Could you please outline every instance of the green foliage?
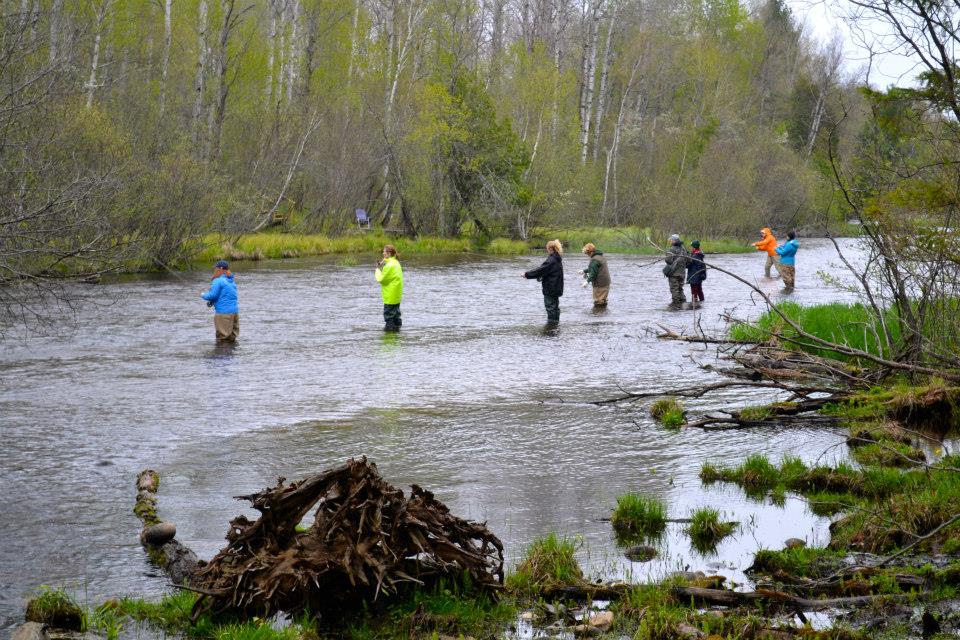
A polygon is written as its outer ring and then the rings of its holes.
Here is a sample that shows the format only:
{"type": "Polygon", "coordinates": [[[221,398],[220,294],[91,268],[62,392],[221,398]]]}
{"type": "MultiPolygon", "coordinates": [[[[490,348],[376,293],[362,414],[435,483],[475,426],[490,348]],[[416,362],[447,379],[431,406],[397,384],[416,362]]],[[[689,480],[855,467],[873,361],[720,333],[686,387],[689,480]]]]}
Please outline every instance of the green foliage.
{"type": "Polygon", "coordinates": [[[806,577],[816,577],[826,568],[838,565],[842,556],[840,552],[827,548],[805,547],[795,547],[778,551],[766,550],[759,550],[755,555],[751,570],[758,573],[771,574],[783,572],[793,576],[806,577]]]}
{"type": "Polygon", "coordinates": [[[686,421],[685,412],[681,404],[675,398],[664,398],[653,403],[650,410],[651,416],[655,419],[659,420],[663,425],[669,428],[680,428],[686,421]]]}
{"type": "Polygon", "coordinates": [[[83,612],[77,603],[65,590],[46,586],[41,586],[36,595],[28,601],[25,616],[28,621],[45,623],[54,627],[80,630],[83,623],[83,612]]]}
{"type": "MultiPolygon", "coordinates": [[[[884,335],[879,326],[879,321],[868,307],[858,303],[832,303],[804,306],[791,302],[784,302],[777,305],[777,309],[806,332],[819,338],[886,358],[892,354],[889,347],[880,336],[884,335]]],[[[737,323],[730,328],[730,335],[733,339],[765,343],[776,335],[784,337],[783,346],[790,349],[800,348],[815,355],[848,361],[852,358],[834,351],[812,346],[798,346],[789,340],[798,338],[797,332],[772,309],[762,314],[754,324],[737,323]]],[[[885,320],[896,338],[896,313],[888,312],[885,320]]]]}
{"type": "Polygon", "coordinates": [[[535,540],[527,549],[523,559],[512,573],[508,574],[505,583],[509,590],[520,595],[532,596],[557,587],[580,583],[583,579],[583,573],[574,555],[580,543],[577,539],[558,536],[554,532],[545,537],[535,540]]]}
{"type": "Polygon", "coordinates": [[[695,509],[691,515],[691,521],[688,527],[687,532],[696,548],[703,552],[713,550],[722,539],[732,534],[736,528],[736,523],[720,521],[720,511],[707,507],[695,509]]]}
{"type": "Polygon", "coordinates": [[[627,493],[617,497],[617,503],[611,518],[611,523],[620,538],[629,539],[634,537],[647,538],[659,536],[664,530],[666,526],[667,509],[665,503],[660,498],[634,493],[627,493]]]}
{"type": "Polygon", "coordinates": [[[869,444],[854,448],[852,452],[853,458],[862,465],[869,466],[911,467],[925,462],[925,457],[922,451],[907,444],[896,442],[883,442],[869,444]]]}

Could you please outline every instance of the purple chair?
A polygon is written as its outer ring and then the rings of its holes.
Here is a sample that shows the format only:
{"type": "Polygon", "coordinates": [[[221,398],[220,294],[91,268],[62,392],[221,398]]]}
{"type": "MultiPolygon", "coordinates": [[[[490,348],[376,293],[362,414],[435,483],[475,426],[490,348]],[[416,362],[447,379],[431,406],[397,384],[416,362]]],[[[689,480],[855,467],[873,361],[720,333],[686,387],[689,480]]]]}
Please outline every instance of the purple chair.
{"type": "Polygon", "coordinates": [[[370,229],[371,227],[371,220],[369,216],[365,210],[357,208],[355,212],[356,221],[358,225],[358,228],[363,229],[363,228],[370,229]]]}

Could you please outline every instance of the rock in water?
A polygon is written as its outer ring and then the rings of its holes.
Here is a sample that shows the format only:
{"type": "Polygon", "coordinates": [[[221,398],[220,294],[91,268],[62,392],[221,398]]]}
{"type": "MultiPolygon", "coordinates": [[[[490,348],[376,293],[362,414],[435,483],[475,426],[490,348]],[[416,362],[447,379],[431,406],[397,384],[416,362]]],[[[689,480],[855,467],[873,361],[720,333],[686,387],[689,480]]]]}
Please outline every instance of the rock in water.
{"type": "Polygon", "coordinates": [[[11,640],[47,640],[49,637],[46,624],[31,621],[25,623],[16,629],[11,636],[11,640]]]}
{"type": "Polygon", "coordinates": [[[166,522],[161,523],[146,527],[141,534],[141,540],[144,544],[148,544],[156,546],[162,545],[171,540],[176,536],[176,527],[174,523],[166,522]]]}
{"type": "Polygon", "coordinates": [[[625,557],[634,562],[645,562],[657,557],[657,551],[654,547],[646,545],[636,545],[627,548],[624,552],[625,557]]]}
{"type": "Polygon", "coordinates": [[[797,538],[790,538],[785,541],[784,545],[786,549],[802,548],[807,546],[804,540],[797,538]]]}
{"type": "Polygon", "coordinates": [[[598,628],[603,631],[607,631],[613,625],[614,619],[614,614],[610,611],[601,611],[589,618],[588,625],[592,627],[598,628]]]}

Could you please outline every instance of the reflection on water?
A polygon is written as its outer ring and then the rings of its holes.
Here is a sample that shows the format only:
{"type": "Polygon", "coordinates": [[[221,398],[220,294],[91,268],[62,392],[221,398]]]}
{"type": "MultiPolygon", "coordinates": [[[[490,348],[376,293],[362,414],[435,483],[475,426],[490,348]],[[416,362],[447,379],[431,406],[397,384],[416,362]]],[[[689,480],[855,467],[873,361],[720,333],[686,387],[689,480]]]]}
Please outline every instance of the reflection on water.
{"type": "MultiPolygon", "coordinates": [[[[0,418],[4,439],[0,511],[7,543],[0,547],[0,629],[22,617],[22,596],[40,584],[67,585],[91,601],[123,593],[159,593],[166,583],[147,563],[138,542],[138,522],[131,511],[136,473],[148,466],[161,472],[160,516],[176,522],[181,540],[207,558],[221,548],[228,521],[246,506],[230,498],[274,485],[277,477],[298,478],[362,454],[370,457],[389,481],[401,487],[415,483],[431,490],[457,513],[486,522],[503,540],[511,563],[533,539],[552,531],[582,537],[580,556],[590,572],[641,580],[685,568],[716,571],[740,581],[757,547],[778,547],[790,536],[825,542],[828,520],[814,517],[800,500],[788,499],[784,508],[749,500],[735,486],[702,486],[697,476],[703,460],[734,465],[755,451],[777,458],[788,452],[809,460],[842,452],[843,435],[820,429],[755,429],[714,432],[663,429],[650,419],[647,404],[599,407],[588,403],[630,390],[665,389],[715,381],[717,375],[701,366],[715,361],[716,348],[657,340],[658,323],[677,331],[724,331],[724,316],[753,317],[762,304],[732,278],[711,272],[701,310],[670,312],[667,282],[647,258],[609,255],[613,282],[608,309],[594,310],[590,290],[573,287],[564,297],[561,325],[546,330],[541,295],[515,276],[537,258],[405,260],[404,328],[400,333],[383,333],[379,291],[370,269],[307,260],[239,267],[237,277],[244,331],[237,345],[214,346],[210,317],[195,295],[208,281],[206,272],[175,279],[127,279],[98,289],[123,295],[122,305],[88,309],[75,333],[5,345],[0,361],[0,418]],[[686,518],[695,507],[711,506],[742,526],[706,557],[692,550],[682,522],[669,524],[656,560],[635,564],[623,558],[606,521],[618,495],[629,490],[656,495],[667,501],[670,518],[686,518]]],[[[844,296],[815,281],[814,270],[826,267],[831,255],[826,244],[805,240],[799,259],[799,287],[789,297],[804,304],[844,296]]],[[[711,256],[709,261],[744,275],[756,274],[758,286],[776,296],[780,282],[762,280],[763,258],[757,255],[711,256]]],[[[733,389],[689,405],[706,409],[767,400],[772,395],[733,389]]],[[[566,260],[568,275],[586,266],[585,256],[566,260]]]]}

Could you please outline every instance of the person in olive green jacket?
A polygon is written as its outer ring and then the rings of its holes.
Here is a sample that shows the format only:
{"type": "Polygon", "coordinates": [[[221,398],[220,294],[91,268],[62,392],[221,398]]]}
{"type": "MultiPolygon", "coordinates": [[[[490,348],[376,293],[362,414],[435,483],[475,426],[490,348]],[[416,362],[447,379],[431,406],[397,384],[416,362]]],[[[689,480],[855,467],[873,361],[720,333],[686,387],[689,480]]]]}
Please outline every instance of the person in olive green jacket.
{"type": "Polygon", "coordinates": [[[593,298],[595,307],[605,307],[607,304],[607,300],[611,283],[611,279],[606,258],[601,250],[597,249],[593,243],[588,243],[582,248],[583,253],[590,257],[590,261],[587,269],[583,270],[585,277],[586,283],[592,284],[593,298]]]}
{"type": "Polygon", "coordinates": [[[378,264],[375,274],[376,280],[380,283],[383,303],[384,331],[398,331],[402,324],[400,306],[403,289],[403,275],[402,268],[398,260],[397,251],[393,245],[387,244],[383,250],[383,258],[378,264]]]}

